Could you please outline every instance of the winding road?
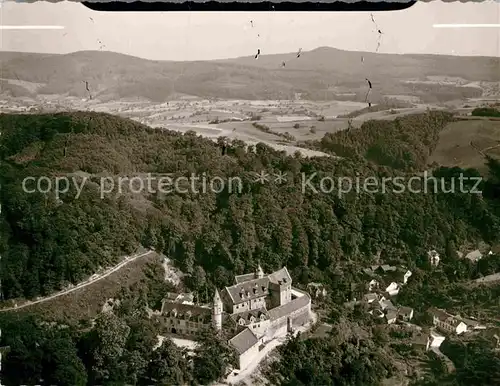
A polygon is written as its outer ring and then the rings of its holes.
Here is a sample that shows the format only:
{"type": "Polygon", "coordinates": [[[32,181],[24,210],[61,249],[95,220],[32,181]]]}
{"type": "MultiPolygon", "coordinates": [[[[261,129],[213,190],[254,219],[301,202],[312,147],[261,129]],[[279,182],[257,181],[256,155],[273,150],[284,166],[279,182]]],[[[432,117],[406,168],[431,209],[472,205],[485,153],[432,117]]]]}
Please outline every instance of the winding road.
{"type": "Polygon", "coordinates": [[[150,250],[130,256],[125,256],[121,262],[114,266],[108,269],[98,276],[94,275],[85,281],[80,283],[74,287],[64,290],[43,298],[33,301],[28,301],[22,305],[6,308],[0,309],[0,312],[4,312],[8,311],[17,310],[30,306],[48,301],[61,296],[66,295],[70,293],[95,283],[105,278],[111,274],[117,271],[129,263],[143,257],[155,252],[150,250]]]}

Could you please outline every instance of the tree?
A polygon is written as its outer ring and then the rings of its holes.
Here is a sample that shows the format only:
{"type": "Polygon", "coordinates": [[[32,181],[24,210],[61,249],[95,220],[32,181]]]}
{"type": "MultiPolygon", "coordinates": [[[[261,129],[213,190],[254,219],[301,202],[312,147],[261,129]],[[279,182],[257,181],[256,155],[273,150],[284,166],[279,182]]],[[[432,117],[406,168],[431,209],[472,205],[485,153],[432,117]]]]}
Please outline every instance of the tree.
{"type": "Polygon", "coordinates": [[[210,328],[200,332],[197,340],[198,344],[195,350],[195,355],[193,361],[193,374],[196,381],[200,384],[205,385],[214,381],[218,380],[226,374],[228,367],[236,365],[236,354],[234,350],[223,337],[219,334],[214,329],[210,328]]]}
{"type": "Polygon", "coordinates": [[[125,352],[126,344],[130,330],[130,328],[126,323],[111,312],[101,314],[96,320],[94,328],[86,335],[85,339],[86,347],[88,348],[87,367],[90,375],[89,379],[93,382],[104,382],[120,380],[123,375],[120,371],[120,363],[125,352]]]}
{"type": "Polygon", "coordinates": [[[191,379],[190,370],[188,363],[187,354],[186,350],[180,348],[169,339],[165,339],[160,347],[159,347],[151,354],[151,360],[148,365],[144,376],[140,379],[139,384],[146,385],[157,384],[170,385],[183,385],[189,383],[191,379]]]}

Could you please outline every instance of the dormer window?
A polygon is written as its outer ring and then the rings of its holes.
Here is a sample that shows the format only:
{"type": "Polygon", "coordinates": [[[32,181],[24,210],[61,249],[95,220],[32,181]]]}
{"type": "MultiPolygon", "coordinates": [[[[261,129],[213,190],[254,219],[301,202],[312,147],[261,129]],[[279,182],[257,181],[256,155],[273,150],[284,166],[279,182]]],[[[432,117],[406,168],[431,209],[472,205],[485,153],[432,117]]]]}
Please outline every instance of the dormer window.
{"type": "Polygon", "coordinates": [[[250,322],[253,323],[255,322],[255,317],[253,316],[250,317],[250,322]]]}
{"type": "Polygon", "coordinates": [[[239,321],[240,326],[241,325],[245,325],[245,322],[243,318],[240,318],[239,321]]]}
{"type": "Polygon", "coordinates": [[[264,286],[260,287],[262,288],[262,292],[265,292],[266,291],[266,287],[264,286]]]}
{"type": "Polygon", "coordinates": [[[256,294],[257,293],[257,289],[255,287],[253,290],[253,294],[256,294]]]}

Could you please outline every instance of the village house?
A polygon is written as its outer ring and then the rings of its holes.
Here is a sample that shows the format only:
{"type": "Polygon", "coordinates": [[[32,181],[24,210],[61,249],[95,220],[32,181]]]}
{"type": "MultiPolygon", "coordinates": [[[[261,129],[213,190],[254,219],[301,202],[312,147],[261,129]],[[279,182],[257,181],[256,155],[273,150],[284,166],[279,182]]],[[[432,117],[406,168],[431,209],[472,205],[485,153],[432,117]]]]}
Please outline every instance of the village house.
{"type": "Polygon", "coordinates": [[[412,342],[414,346],[424,349],[427,351],[434,348],[439,348],[444,341],[445,337],[436,332],[434,329],[430,329],[430,331],[423,331],[419,333],[413,338],[412,342]]]}
{"type": "Polygon", "coordinates": [[[435,327],[445,332],[452,333],[459,335],[467,331],[467,325],[462,321],[456,317],[446,312],[446,311],[435,308],[429,310],[433,318],[433,323],[435,327]]]}
{"type": "Polygon", "coordinates": [[[368,313],[376,318],[383,318],[385,315],[383,311],[381,309],[377,308],[371,308],[368,313]]]}
{"type": "Polygon", "coordinates": [[[173,302],[175,302],[183,304],[189,304],[193,305],[194,303],[194,294],[192,293],[183,293],[179,294],[175,293],[172,293],[168,292],[165,298],[173,302]]]}
{"type": "Polygon", "coordinates": [[[368,291],[371,292],[372,292],[379,289],[379,282],[377,280],[373,279],[368,283],[368,291]]]}
{"type": "Polygon", "coordinates": [[[366,303],[370,304],[375,301],[377,301],[379,297],[378,294],[374,293],[371,293],[364,295],[363,299],[366,303]]]}
{"type": "Polygon", "coordinates": [[[377,265],[371,266],[372,271],[374,272],[382,275],[387,273],[389,272],[393,272],[397,270],[397,267],[388,265],[389,264],[385,264],[383,265],[377,265]]]}
{"type": "Polygon", "coordinates": [[[182,303],[178,301],[184,299],[169,295],[163,300],[161,312],[157,319],[165,332],[190,338],[202,329],[211,326],[231,337],[229,342],[239,354],[239,369],[243,369],[256,359],[262,345],[275,338],[285,336],[296,327],[303,326],[311,320],[311,297],[307,293],[292,287],[292,280],[286,267],[267,275],[263,271],[259,265],[255,273],[235,276],[235,284],[225,288],[220,292],[216,290],[214,296],[212,306],[204,306],[182,303]]]}
{"type": "Polygon", "coordinates": [[[493,333],[494,349],[496,350],[500,350],[500,337],[499,335],[495,333],[494,335],[493,333]]]}
{"type": "Polygon", "coordinates": [[[386,297],[381,297],[379,301],[378,302],[378,306],[384,311],[389,309],[393,310],[397,310],[397,308],[393,305],[392,301],[385,298],[386,297]]]}
{"type": "Polygon", "coordinates": [[[464,257],[472,262],[476,262],[480,260],[483,256],[483,254],[478,249],[471,252],[470,252],[466,255],[464,257]]]}
{"type": "Polygon", "coordinates": [[[414,312],[412,308],[403,306],[398,308],[398,319],[403,320],[401,321],[409,322],[413,318],[413,314],[414,312]]]}
{"type": "Polygon", "coordinates": [[[325,286],[320,283],[312,282],[307,285],[307,289],[309,293],[313,299],[319,299],[324,298],[327,296],[327,292],[325,286]]]}
{"type": "Polygon", "coordinates": [[[389,296],[394,296],[398,294],[400,290],[400,286],[395,282],[391,282],[390,284],[385,290],[389,296]]]}

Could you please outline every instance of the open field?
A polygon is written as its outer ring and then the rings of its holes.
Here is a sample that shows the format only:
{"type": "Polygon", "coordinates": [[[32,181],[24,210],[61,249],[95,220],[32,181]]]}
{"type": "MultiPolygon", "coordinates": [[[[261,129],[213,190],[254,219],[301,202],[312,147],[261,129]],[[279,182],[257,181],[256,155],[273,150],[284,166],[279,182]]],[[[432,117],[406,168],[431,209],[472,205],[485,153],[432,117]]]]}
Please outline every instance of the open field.
{"type": "Polygon", "coordinates": [[[484,170],[484,156],[480,153],[488,154],[496,157],[500,157],[500,121],[496,120],[481,120],[463,120],[451,123],[441,132],[439,141],[437,146],[430,158],[430,162],[435,162],[444,166],[458,166],[463,168],[472,167],[480,170],[484,170]]]}
{"type": "MultiPolygon", "coordinates": [[[[71,97],[57,98],[53,95],[39,95],[35,97],[7,98],[0,103],[0,112],[45,112],[79,110],[89,110],[114,114],[129,118],[158,129],[162,128],[181,132],[194,131],[198,134],[215,140],[219,137],[241,140],[250,145],[262,142],[278,150],[282,150],[290,154],[299,151],[305,156],[325,156],[325,153],[302,148],[298,145],[303,141],[321,139],[325,134],[348,129],[350,118],[338,118],[352,113],[356,116],[351,121],[354,128],[371,119],[391,120],[410,114],[422,113],[429,109],[442,109],[454,111],[458,114],[468,114],[474,106],[482,104],[482,100],[470,100],[450,102],[445,106],[435,106],[431,104],[416,104],[412,107],[394,108],[383,105],[374,105],[368,109],[365,103],[335,100],[322,102],[302,100],[234,100],[204,99],[192,96],[184,96],[179,99],[163,103],[156,103],[143,99],[132,99],[128,98],[107,102],[97,99],[90,99],[71,97]]],[[[404,98],[395,101],[404,102],[404,98]]]]}

